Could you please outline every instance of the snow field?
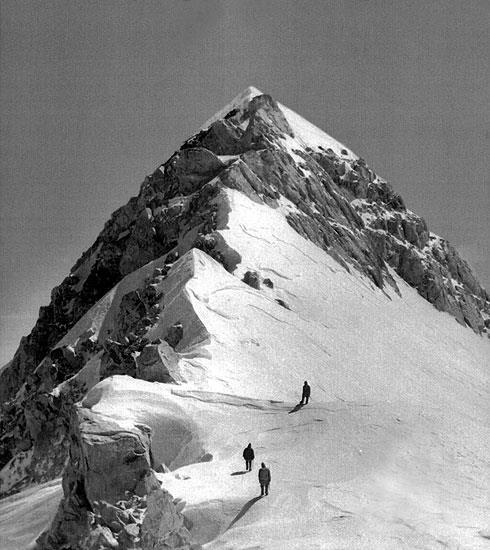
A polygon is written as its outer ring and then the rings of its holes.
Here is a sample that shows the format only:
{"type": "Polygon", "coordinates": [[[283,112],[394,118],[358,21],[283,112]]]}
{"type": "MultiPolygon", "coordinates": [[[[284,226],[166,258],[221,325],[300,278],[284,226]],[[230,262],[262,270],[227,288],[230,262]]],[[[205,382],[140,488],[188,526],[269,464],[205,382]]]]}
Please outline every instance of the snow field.
{"type": "MultiPolygon", "coordinates": [[[[91,390],[82,403],[126,426],[142,422],[153,428],[153,456],[173,470],[159,476],[165,488],[175,497],[186,501],[184,512],[193,523],[192,534],[207,549],[304,549],[485,548],[486,541],[478,533],[488,528],[490,442],[488,384],[489,342],[464,329],[449,315],[436,310],[395,275],[402,297],[388,289],[383,292],[353,270],[349,273],[324,252],[298,235],[287,223],[281,211],[259,205],[235,190],[223,190],[218,200],[222,209],[230,211],[220,231],[227,245],[240,253],[242,260],[233,275],[200,250],[192,250],[177,262],[161,285],[165,308],[150,337],[161,337],[168,326],[180,320],[184,327],[184,338],[177,348],[180,370],[187,383],[176,385],[150,383],[121,376],[105,379],[91,390]],[[271,468],[272,479],[269,497],[257,499],[259,488],[256,476],[261,460],[271,468]],[[273,288],[252,289],[240,280],[249,269],[273,280],[273,288]],[[241,452],[250,441],[256,453],[253,473],[243,474],[241,452]],[[310,404],[294,412],[304,379],[313,387],[310,404]],[[282,307],[276,300],[281,298],[289,308],[282,307]]],[[[95,306],[79,324],[110,328],[115,311],[113,306],[95,306]]],[[[153,272],[158,260],[127,277],[113,296],[118,296],[153,272]]],[[[27,537],[28,526],[20,521],[18,531],[10,527],[11,537],[27,537]]],[[[15,513],[22,514],[31,497],[22,493],[15,513]]],[[[3,500],[0,506],[0,527],[7,512],[3,500]]],[[[47,503],[47,492],[34,497],[47,503]]]]}
{"type": "Polygon", "coordinates": [[[126,419],[133,392],[138,422],[150,423],[155,431],[156,451],[170,442],[166,432],[169,401],[183,411],[197,446],[183,452],[181,469],[159,476],[171,494],[186,501],[184,512],[194,522],[193,535],[208,548],[440,548],[479,548],[484,542],[477,531],[486,527],[489,437],[486,362],[489,344],[458,325],[450,315],[438,312],[397,278],[403,296],[381,291],[355,272],[349,274],[325,253],[293,232],[280,212],[255,204],[238,192],[226,190],[220,198],[230,210],[226,227],[220,231],[228,246],[240,252],[242,261],[232,276],[202,252],[193,250],[174,267],[190,276],[175,275],[176,286],[164,314],[188,327],[187,344],[180,347],[180,366],[187,383],[170,389],[168,385],[150,384],[161,402],[158,416],[139,391],[148,383],[130,381],[120,399],[106,397],[100,402],[101,412],[126,419]],[[257,501],[256,469],[263,459],[272,470],[271,496],[257,501]],[[274,288],[252,289],[239,280],[248,269],[272,279],[274,288]],[[231,475],[243,470],[241,451],[251,441],[257,456],[253,474],[231,475]],[[291,414],[305,378],[313,388],[311,404],[291,414]],[[213,455],[211,462],[198,462],[200,452],[213,455]],[[274,301],[279,297],[289,305],[290,311],[274,301]]]}

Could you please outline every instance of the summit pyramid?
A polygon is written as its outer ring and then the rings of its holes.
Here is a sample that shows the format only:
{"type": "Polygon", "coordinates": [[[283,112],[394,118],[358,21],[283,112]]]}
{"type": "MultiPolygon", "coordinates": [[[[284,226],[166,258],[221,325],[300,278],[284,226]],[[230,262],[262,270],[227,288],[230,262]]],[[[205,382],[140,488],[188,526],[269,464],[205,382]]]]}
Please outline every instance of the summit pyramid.
{"type": "Polygon", "coordinates": [[[3,548],[134,548],[279,549],[376,548],[484,548],[488,532],[488,378],[490,297],[449,242],[430,232],[426,222],[407,208],[401,196],[354,152],[270,96],[250,86],[216,114],[142,182],[138,195],[114,212],[91,247],[85,251],[42,309],[32,332],[22,340],[12,361],[1,370],[0,526],[3,548]],[[271,471],[270,495],[261,499],[256,470],[263,461],[271,471]],[[242,450],[250,442],[256,452],[252,474],[243,470],[242,450]],[[313,388],[309,404],[298,405],[304,380],[313,388]]]}

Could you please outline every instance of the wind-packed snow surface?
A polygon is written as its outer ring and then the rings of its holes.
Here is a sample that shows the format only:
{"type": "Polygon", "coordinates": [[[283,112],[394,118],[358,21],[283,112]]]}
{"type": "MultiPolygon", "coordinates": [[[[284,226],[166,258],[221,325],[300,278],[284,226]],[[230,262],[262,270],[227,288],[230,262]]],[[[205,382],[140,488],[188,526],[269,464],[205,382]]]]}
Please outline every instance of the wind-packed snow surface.
{"type": "MultiPolygon", "coordinates": [[[[276,210],[252,201],[236,190],[222,190],[219,198],[229,211],[227,228],[220,230],[226,244],[241,254],[241,261],[232,274],[203,252],[193,249],[174,264],[167,279],[165,315],[152,336],[158,337],[161,327],[180,320],[186,329],[178,350],[182,385],[153,383],[117,375],[98,383],[84,399],[83,405],[110,417],[125,427],[144,422],[153,428],[152,452],[156,461],[164,463],[171,470],[158,476],[170,494],[187,502],[183,512],[192,522],[191,535],[206,549],[299,549],[488,548],[489,518],[489,455],[488,342],[460,326],[451,315],[437,311],[393,273],[402,296],[386,288],[383,292],[354,270],[349,273],[322,250],[300,236],[287,223],[283,213],[291,204],[276,210]],[[256,472],[262,461],[271,469],[270,496],[261,498],[256,472]],[[240,280],[249,269],[272,281],[273,286],[250,287],[240,280]],[[241,452],[250,441],[256,453],[252,473],[245,473],[241,452]],[[313,387],[309,405],[297,407],[304,379],[313,387]]],[[[40,491],[20,494],[0,502],[0,530],[5,550],[26,547],[50,521],[59,489],[50,483],[40,491]]],[[[81,321],[79,331],[93,325],[98,331],[111,324],[110,303],[120,290],[115,289],[81,321]]],[[[143,279],[151,266],[135,272],[120,283],[128,288],[139,277],[143,279]]]]}

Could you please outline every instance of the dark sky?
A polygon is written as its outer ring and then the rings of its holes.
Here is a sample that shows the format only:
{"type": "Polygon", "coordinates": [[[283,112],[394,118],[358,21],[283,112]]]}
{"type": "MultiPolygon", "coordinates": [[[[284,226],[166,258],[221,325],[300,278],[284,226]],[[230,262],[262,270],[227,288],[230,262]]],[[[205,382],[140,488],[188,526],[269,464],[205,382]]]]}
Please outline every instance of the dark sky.
{"type": "Polygon", "coordinates": [[[403,196],[409,208],[426,218],[431,230],[449,239],[471,264],[485,286],[490,287],[488,150],[489,146],[489,100],[490,2],[486,0],[372,0],[342,1],[232,0],[146,1],[140,0],[58,1],[2,0],[0,47],[1,182],[0,239],[2,263],[1,284],[0,365],[11,357],[21,336],[31,330],[41,305],[48,303],[50,290],[65,277],[76,260],[92,243],[113,211],[137,193],[143,177],[163,161],[200,125],[246,86],[253,85],[290,107],[358,153],[403,196]]]}

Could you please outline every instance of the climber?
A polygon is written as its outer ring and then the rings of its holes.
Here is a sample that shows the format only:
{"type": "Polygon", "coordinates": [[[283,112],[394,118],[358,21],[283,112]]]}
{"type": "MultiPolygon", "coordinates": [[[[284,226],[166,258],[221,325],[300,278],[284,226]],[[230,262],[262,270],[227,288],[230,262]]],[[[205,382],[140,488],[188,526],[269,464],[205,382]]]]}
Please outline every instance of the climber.
{"type": "Polygon", "coordinates": [[[268,494],[269,485],[271,480],[271,476],[269,468],[268,469],[262,461],[258,474],[259,483],[261,488],[261,496],[267,496],[268,494]]]}
{"type": "Polygon", "coordinates": [[[243,458],[245,459],[246,465],[246,471],[251,471],[252,469],[252,462],[255,458],[253,449],[251,445],[251,443],[249,443],[247,447],[244,449],[243,454],[243,458]]]}
{"type": "Polygon", "coordinates": [[[308,404],[309,396],[310,398],[311,389],[307,382],[308,381],[305,381],[302,390],[302,398],[300,403],[301,405],[306,404],[308,404]]]}

